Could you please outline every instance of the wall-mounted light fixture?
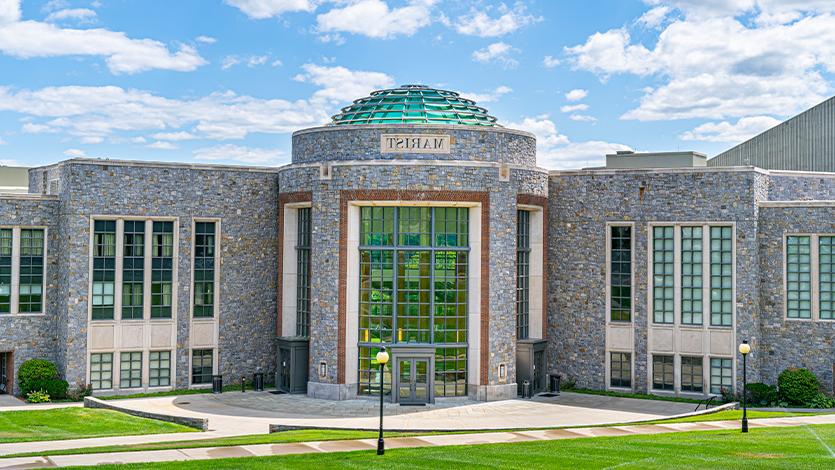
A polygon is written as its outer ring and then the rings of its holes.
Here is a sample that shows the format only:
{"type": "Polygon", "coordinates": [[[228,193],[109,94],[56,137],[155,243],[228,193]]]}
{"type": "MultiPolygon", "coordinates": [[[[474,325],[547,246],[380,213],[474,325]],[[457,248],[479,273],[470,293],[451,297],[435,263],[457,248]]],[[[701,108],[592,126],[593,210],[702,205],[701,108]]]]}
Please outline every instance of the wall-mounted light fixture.
{"type": "Polygon", "coordinates": [[[327,375],[327,364],[325,361],[321,361],[319,365],[319,376],[322,377],[326,377],[327,375]]]}
{"type": "Polygon", "coordinates": [[[505,363],[501,363],[499,366],[498,370],[499,380],[502,381],[506,380],[507,376],[507,367],[505,363]]]}

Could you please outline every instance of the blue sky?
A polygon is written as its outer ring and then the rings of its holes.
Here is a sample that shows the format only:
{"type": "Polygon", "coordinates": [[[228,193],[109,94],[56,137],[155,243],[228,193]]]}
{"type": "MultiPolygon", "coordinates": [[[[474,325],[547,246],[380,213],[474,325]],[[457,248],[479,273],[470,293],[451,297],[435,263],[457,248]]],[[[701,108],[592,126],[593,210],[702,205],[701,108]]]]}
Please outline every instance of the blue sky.
{"type": "Polygon", "coordinates": [[[478,101],[507,126],[529,130],[538,136],[539,164],[548,168],[573,168],[601,164],[604,153],[626,148],[644,151],[695,149],[711,156],[831,96],[835,64],[835,2],[827,0],[624,0],[613,1],[291,0],[50,0],[0,0],[0,162],[35,166],[77,156],[168,161],[277,165],[289,162],[291,131],[325,123],[339,108],[377,88],[415,82],[455,90],[478,101]]]}

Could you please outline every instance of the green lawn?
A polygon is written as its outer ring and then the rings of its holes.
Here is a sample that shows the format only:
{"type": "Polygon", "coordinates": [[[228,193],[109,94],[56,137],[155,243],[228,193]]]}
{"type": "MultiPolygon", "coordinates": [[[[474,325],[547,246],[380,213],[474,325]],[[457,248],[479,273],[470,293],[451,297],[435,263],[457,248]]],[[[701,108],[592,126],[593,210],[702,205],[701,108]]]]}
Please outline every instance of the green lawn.
{"type": "MultiPolygon", "coordinates": [[[[377,438],[377,432],[346,430],[296,430],[269,434],[248,435],[234,437],[140,444],[91,447],[43,452],[8,455],[0,458],[35,456],[68,455],[117,452],[128,452],[148,450],[159,450],[249,445],[354,439],[377,438]]],[[[716,413],[673,419],[649,421],[642,424],[672,423],[679,422],[697,422],[741,419],[742,412],[737,410],[729,410],[716,413]]],[[[749,411],[748,415],[750,419],[807,415],[815,413],[793,413],[749,411]]],[[[456,434],[450,432],[424,433],[386,433],[386,437],[402,437],[435,434],[456,434]]],[[[455,432],[459,434],[466,432],[455,432]]]]}
{"type": "Polygon", "coordinates": [[[601,469],[616,466],[620,469],[760,469],[819,469],[835,467],[835,425],[756,429],[745,435],[735,430],[663,434],[655,435],[597,438],[449,447],[436,447],[390,450],[381,458],[372,451],[341,453],[323,453],[274,457],[129,465],[97,466],[95,470],[158,469],[210,469],[327,468],[445,469],[475,468],[510,469],[550,468],[601,469]]]}
{"type": "Polygon", "coordinates": [[[0,443],[6,443],[72,439],[111,436],[138,435],[183,432],[194,432],[194,429],[166,422],[135,417],[114,411],[74,407],[46,410],[7,411],[0,413],[0,443]]]}

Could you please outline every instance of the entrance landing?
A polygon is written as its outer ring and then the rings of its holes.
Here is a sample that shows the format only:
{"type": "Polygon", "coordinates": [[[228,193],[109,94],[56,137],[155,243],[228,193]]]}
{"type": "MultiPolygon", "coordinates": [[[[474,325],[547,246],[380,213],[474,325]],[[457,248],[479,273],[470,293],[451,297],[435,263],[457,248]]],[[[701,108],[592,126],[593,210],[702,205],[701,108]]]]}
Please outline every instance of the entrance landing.
{"type": "MultiPolygon", "coordinates": [[[[651,420],[692,412],[695,404],[565,393],[557,397],[483,402],[455,399],[437,400],[435,404],[419,407],[413,407],[385,404],[386,429],[418,431],[512,429],[597,425],[651,420]]],[[[274,395],[264,392],[237,392],[218,395],[192,395],[120,401],[118,405],[138,410],[173,415],[208,418],[210,430],[227,431],[244,427],[251,433],[266,432],[270,425],[351,429],[377,429],[380,403],[375,400],[328,401],[296,395],[274,395]]]]}

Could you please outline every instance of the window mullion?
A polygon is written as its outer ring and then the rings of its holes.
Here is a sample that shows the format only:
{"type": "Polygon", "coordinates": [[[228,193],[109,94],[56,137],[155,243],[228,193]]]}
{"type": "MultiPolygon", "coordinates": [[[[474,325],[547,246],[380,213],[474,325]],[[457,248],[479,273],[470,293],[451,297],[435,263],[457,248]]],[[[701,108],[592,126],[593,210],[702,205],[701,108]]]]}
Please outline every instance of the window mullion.
{"type": "Polygon", "coordinates": [[[810,277],[811,317],[812,321],[818,321],[820,318],[820,282],[819,284],[820,271],[819,234],[812,234],[810,237],[810,277]]]}
{"type": "Polygon", "coordinates": [[[17,225],[13,230],[12,261],[11,301],[10,312],[11,314],[15,314],[19,313],[19,300],[20,278],[20,254],[21,232],[21,228],[17,225]]]}
{"type": "Polygon", "coordinates": [[[435,296],[435,251],[430,249],[436,247],[435,232],[435,208],[430,208],[430,239],[429,248],[430,246],[429,263],[430,275],[429,298],[429,340],[430,344],[434,344],[434,326],[435,308],[434,304],[435,296]]]}
{"type": "MultiPolygon", "coordinates": [[[[392,316],[391,343],[396,343],[398,327],[397,322],[398,318],[398,314],[397,310],[398,304],[397,300],[398,296],[399,270],[399,207],[395,207],[393,211],[393,237],[392,244],[393,248],[392,261],[392,271],[393,275],[392,286],[392,297],[391,301],[392,307],[392,316]]],[[[381,314],[380,323],[380,328],[381,344],[385,344],[383,321],[381,314]]],[[[383,224],[383,229],[385,228],[385,224],[383,224]]]]}
{"type": "Polygon", "coordinates": [[[123,275],[124,231],[124,220],[120,219],[116,221],[115,260],[114,287],[114,300],[113,304],[114,314],[114,319],[122,319],[123,312],[122,310],[123,300],[122,296],[123,292],[123,275]]]}

